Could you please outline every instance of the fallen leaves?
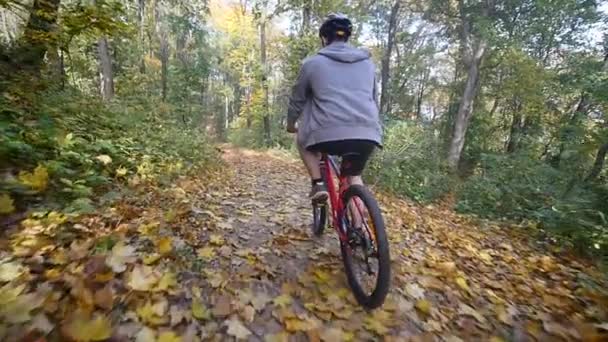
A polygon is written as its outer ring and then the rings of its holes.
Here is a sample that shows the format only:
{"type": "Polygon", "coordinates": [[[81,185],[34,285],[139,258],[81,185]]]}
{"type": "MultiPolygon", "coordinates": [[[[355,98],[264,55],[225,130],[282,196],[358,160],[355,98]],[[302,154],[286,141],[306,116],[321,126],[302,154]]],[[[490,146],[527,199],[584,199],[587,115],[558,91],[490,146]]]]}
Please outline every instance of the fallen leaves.
{"type": "Polygon", "coordinates": [[[43,165],[38,165],[33,172],[21,171],[19,174],[18,178],[21,183],[29,187],[38,192],[41,192],[45,190],[48,184],[49,175],[47,169],[43,165]]]}
{"type": "Polygon", "coordinates": [[[414,283],[410,283],[406,285],[406,293],[410,296],[415,299],[420,299],[424,298],[424,295],[425,291],[418,284],[414,283]]]}
{"type": "Polygon", "coordinates": [[[35,293],[23,293],[25,289],[24,285],[14,287],[9,283],[0,288],[0,321],[3,321],[11,323],[22,323],[31,320],[31,312],[43,305],[44,298],[35,293]]]}
{"type": "Polygon", "coordinates": [[[202,302],[199,298],[194,298],[192,301],[191,309],[193,317],[197,319],[202,320],[209,319],[210,317],[210,313],[209,311],[202,302]]]}
{"type": "Polygon", "coordinates": [[[159,281],[160,277],[159,273],[152,268],[147,266],[136,265],[133,269],[128,279],[127,284],[132,290],[141,291],[151,291],[154,285],[159,281]]]}
{"type": "Polygon", "coordinates": [[[263,293],[257,293],[251,300],[251,302],[255,310],[259,311],[263,309],[268,303],[272,301],[272,297],[271,299],[267,294],[262,292],[263,293]]]}
{"type": "Polygon", "coordinates": [[[159,239],[156,243],[158,251],[161,255],[165,255],[170,253],[172,250],[172,239],[169,237],[164,237],[159,239]]]}
{"type": "Polygon", "coordinates": [[[292,299],[289,295],[285,294],[283,294],[279,296],[275,298],[274,297],[273,304],[276,306],[280,307],[284,307],[292,303],[292,299]]]}
{"type": "Polygon", "coordinates": [[[127,263],[133,263],[136,259],[135,254],[135,249],[132,247],[124,244],[124,242],[119,242],[112,248],[111,253],[106,260],[106,264],[116,273],[120,273],[126,270],[127,263]]]}
{"type": "Polygon", "coordinates": [[[415,307],[423,313],[427,315],[429,315],[430,314],[432,305],[431,304],[428,300],[424,299],[421,299],[416,302],[415,307]]]}
{"type": "Polygon", "coordinates": [[[482,315],[476,310],[469,306],[461,302],[458,311],[459,315],[466,315],[474,317],[479,323],[484,324],[486,323],[486,320],[483,315],[482,315]]]}
{"type": "Polygon", "coordinates": [[[108,339],[112,333],[112,329],[110,321],[104,316],[97,316],[91,319],[87,319],[81,315],[75,315],[76,317],[63,326],[61,330],[64,335],[72,340],[85,342],[90,341],[102,341],[108,339]]]}
{"type": "MultiPolygon", "coordinates": [[[[312,239],[304,226],[310,222],[308,205],[298,192],[299,173],[289,175],[270,161],[259,158],[246,165],[268,162],[274,167],[241,173],[242,183],[209,193],[193,185],[201,179],[186,177],[167,187],[158,184],[148,187],[141,177],[139,183],[133,196],[102,213],[97,212],[85,218],[75,218],[56,211],[30,215],[9,240],[0,240],[0,340],[5,340],[3,331],[25,328],[47,336],[47,340],[94,341],[112,339],[143,342],[248,339],[261,337],[270,342],[303,337],[313,341],[392,340],[430,340],[439,338],[455,342],[477,339],[497,342],[512,339],[552,339],[600,341],[608,334],[606,306],[608,299],[599,280],[589,275],[581,264],[575,267],[552,255],[541,255],[515,240],[481,231],[474,223],[437,206],[422,208],[382,195],[391,248],[399,252],[392,265],[394,274],[390,293],[383,307],[370,313],[361,309],[349,289],[341,265],[339,251],[331,238],[312,239]],[[264,176],[265,191],[253,187],[257,176],[264,176]],[[595,285],[594,291],[585,287],[587,283],[595,285]]],[[[45,189],[43,171],[25,176],[30,188],[45,189]]],[[[0,216],[9,206],[6,196],[0,195],[0,216]]],[[[115,176],[128,175],[126,168],[120,175],[114,164],[115,176]]]]}
{"type": "Polygon", "coordinates": [[[0,282],[8,282],[18,277],[24,273],[26,269],[20,264],[16,262],[12,261],[0,261],[0,282]]]}
{"type": "Polygon", "coordinates": [[[243,340],[247,338],[247,337],[251,335],[251,331],[246,327],[243,325],[241,321],[236,318],[232,318],[232,319],[226,321],[225,323],[228,328],[227,333],[227,334],[236,338],[237,339],[243,340]]]}
{"type": "Polygon", "coordinates": [[[15,209],[14,203],[13,199],[7,194],[3,193],[1,194],[0,195],[0,215],[4,215],[12,213],[15,209]]]}
{"type": "Polygon", "coordinates": [[[161,299],[155,303],[148,301],[141,307],[137,308],[136,312],[140,319],[144,322],[153,326],[160,325],[167,323],[168,319],[166,315],[168,308],[168,303],[165,299],[161,299]]]}
{"type": "Polygon", "coordinates": [[[114,293],[111,287],[107,285],[108,286],[106,286],[100,290],[96,291],[94,295],[94,301],[97,306],[104,309],[108,310],[112,309],[112,308],[114,304],[114,293]]]}

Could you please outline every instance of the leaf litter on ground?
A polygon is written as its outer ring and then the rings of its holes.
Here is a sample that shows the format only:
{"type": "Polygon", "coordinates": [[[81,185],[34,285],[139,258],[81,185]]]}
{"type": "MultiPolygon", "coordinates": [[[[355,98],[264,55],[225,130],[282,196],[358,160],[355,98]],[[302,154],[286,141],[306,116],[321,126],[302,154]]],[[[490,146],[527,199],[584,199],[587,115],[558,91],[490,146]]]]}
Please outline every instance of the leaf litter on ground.
{"type": "MultiPolygon", "coordinates": [[[[288,341],[291,337],[325,341],[376,340],[398,341],[407,337],[423,339],[434,336],[453,341],[481,340],[506,341],[517,335],[519,339],[600,341],[608,338],[608,297],[606,281],[600,272],[582,260],[529,247],[527,237],[487,221],[483,226],[472,218],[458,215],[440,205],[423,207],[380,193],[375,193],[382,204],[393,254],[393,281],[390,295],[382,309],[369,313],[359,307],[348,288],[342,268],[336,239],[330,231],[320,239],[312,238],[309,229],[310,219],[305,196],[306,181],[300,163],[271,153],[230,149],[225,149],[225,163],[237,172],[238,180],[224,175],[183,176],[170,186],[141,183],[132,186],[134,195],[89,215],[69,218],[57,212],[40,213],[26,219],[0,237],[0,341],[19,341],[24,337],[46,340],[101,341],[116,338],[138,341],[186,341],[210,338],[260,339],[267,341],[288,341]]],[[[45,188],[44,169],[22,177],[33,188],[45,188]]],[[[7,211],[9,201],[3,197],[3,210],[7,211]]],[[[112,162],[100,157],[99,162],[112,162]]]]}

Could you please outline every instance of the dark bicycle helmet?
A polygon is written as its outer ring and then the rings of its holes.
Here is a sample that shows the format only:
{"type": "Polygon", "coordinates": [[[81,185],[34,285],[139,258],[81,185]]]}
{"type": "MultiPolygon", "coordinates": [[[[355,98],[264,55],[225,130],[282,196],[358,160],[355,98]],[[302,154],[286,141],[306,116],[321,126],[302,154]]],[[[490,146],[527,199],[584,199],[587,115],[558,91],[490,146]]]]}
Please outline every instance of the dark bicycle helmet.
{"type": "Polygon", "coordinates": [[[352,30],[352,24],[350,20],[344,14],[338,13],[332,13],[327,16],[325,20],[322,24],[319,30],[319,35],[321,38],[325,38],[331,41],[338,37],[342,38],[346,40],[351,36],[352,30]]]}

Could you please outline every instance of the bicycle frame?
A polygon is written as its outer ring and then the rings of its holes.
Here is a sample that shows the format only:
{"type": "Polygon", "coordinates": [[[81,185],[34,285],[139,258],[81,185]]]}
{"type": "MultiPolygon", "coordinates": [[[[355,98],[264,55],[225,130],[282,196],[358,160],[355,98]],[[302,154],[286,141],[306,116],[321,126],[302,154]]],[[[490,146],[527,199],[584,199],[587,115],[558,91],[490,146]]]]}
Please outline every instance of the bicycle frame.
{"type": "Polygon", "coordinates": [[[347,181],[345,176],[341,176],[336,163],[334,159],[330,156],[323,154],[321,161],[321,170],[325,180],[328,190],[331,207],[332,216],[332,224],[338,235],[340,240],[344,242],[349,241],[340,221],[344,209],[344,204],[341,199],[343,193],[348,187],[347,181]],[[335,178],[338,177],[338,188],[336,188],[335,178]]]}

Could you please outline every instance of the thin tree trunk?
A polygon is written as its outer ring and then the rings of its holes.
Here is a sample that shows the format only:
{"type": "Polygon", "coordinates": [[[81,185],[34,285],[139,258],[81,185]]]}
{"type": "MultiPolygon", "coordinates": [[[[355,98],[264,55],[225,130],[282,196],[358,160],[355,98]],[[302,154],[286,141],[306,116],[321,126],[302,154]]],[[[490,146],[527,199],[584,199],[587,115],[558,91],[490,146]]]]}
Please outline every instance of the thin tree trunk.
{"type": "Polygon", "coordinates": [[[604,165],[606,155],[608,152],[608,142],[607,142],[600,146],[596,155],[595,161],[588,175],[585,179],[586,182],[594,181],[598,177],[602,170],[604,165]]]}
{"type": "Polygon", "coordinates": [[[263,119],[264,133],[264,137],[266,145],[270,147],[271,141],[271,136],[269,110],[269,98],[268,79],[267,81],[268,73],[267,61],[266,42],[266,19],[264,18],[260,23],[260,47],[261,53],[260,55],[261,59],[261,63],[263,71],[262,79],[262,83],[264,95],[264,114],[263,119]]]}
{"type": "Polygon", "coordinates": [[[519,108],[513,115],[512,121],[510,129],[509,136],[506,146],[506,153],[513,153],[518,149],[523,128],[525,127],[525,116],[521,114],[519,108]]]}
{"type": "Polygon", "coordinates": [[[248,87],[246,91],[246,110],[245,114],[246,118],[246,129],[250,129],[252,125],[252,118],[250,109],[251,107],[252,95],[252,91],[251,86],[248,86],[248,87]]]}
{"type": "Polygon", "coordinates": [[[494,115],[499,106],[500,100],[499,98],[495,98],[493,104],[493,105],[489,113],[489,117],[491,117],[491,119],[494,115]]]}
{"type": "Polygon", "coordinates": [[[106,37],[103,37],[98,40],[98,51],[100,78],[100,89],[102,98],[105,102],[111,100],[114,95],[114,87],[112,67],[112,62],[106,37]]]}
{"type": "Polygon", "coordinates": [[[474,101],[479,88],[478,86],[480,75],[480,67],[486,48],[486,43],[484,39],[479,39],[476,48],[469,61],[468,66],[466,83],[456,117],[452,137],[450,142],[447,160],[449,166],[454,170],[458,168],[465,142],[466,134],[473,111],[474,101]]]}
{"type": "Polygon", "coordinates": [[[395,0],[390,12],[388,33],[386,49],[381,61],[381,85],[380,108],[381,114],[390,114],[389,95],[390,62],[397,28],[397,23],[400,6],[400,0],[395,0]]]}
{"type": "Polygon", "coordinates": [[[145,0],[138,0],[137,3],[138,4],[137,13],[139,29],[139,42],[141,50],[140,63],[140,68],[139,66],[140,73],[145,73],[145,54],[144,50],[145,42],[145,29],[144,25],[145,11],[145,0]]]}
{"type": "Polygon", "coordinates": [[[426,68],[423,72],[423,74],[419,84],[416,101],[416,116],[417,120],[421,121],[423,120],[421,110],[423,99],[425,92],[427,83],[430,76],[430,68],[426,68]]]}
{"type": "Polygon", "coordinates": [[[169,45],[166,33],[162,32],[159,37],[160,41],[160,49],[159,53],[161,64],[161,90],[162,100],[166,101],[168,89],[168,76],[169,50],[169,45]]]}
{"type": "Polygon", "coordinates": [[[65,89],[65,86],[67,78],[67,74],[65,68],[65,53],[63,49],[60,49],[60,67],[59,65],[60,71],[60,89],[63,90],[65,89]]]}
{"type": "Polygon", "coordinates": [[[304,0],[304,3],[302,9],[302,24],[301,28],[300,37],[304,36],[308,33],[310,29],[311,15],[311,4],[312,0],[304,0]]]}

